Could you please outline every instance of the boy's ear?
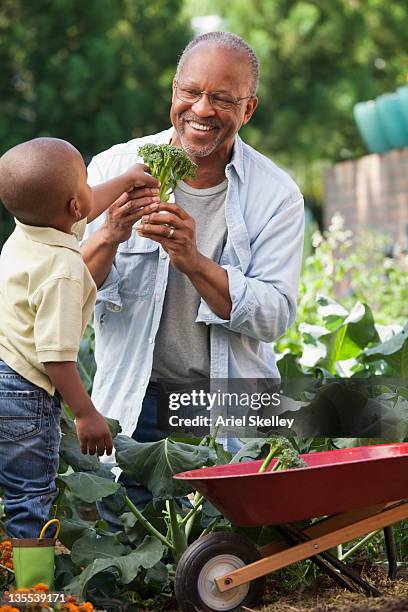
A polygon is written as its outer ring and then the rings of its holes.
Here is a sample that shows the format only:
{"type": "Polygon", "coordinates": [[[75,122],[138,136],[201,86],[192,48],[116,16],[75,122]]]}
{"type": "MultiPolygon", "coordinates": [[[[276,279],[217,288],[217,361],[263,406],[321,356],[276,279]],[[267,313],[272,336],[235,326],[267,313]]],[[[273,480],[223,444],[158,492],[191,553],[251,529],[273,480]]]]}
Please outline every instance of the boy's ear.
{"type": "Polygon", "coordinates": [[[71,198],[68,204],[68,210],[70,215],[78,221],[81,220],[82,216],[80,209],[80,206],[78,200],[74,197],[75,198],[71,198]]]}

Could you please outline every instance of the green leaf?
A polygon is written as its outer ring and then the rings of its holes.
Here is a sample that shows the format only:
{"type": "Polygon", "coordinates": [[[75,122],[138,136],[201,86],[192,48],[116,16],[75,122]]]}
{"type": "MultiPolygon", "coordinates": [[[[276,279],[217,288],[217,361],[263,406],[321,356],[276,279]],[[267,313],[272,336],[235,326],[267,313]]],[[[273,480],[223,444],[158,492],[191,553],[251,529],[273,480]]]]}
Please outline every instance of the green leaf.
{"type": "Polygon", "coordinates": [[[365,352],[367,362],[375,361],[382,359],[388,363],[395,371],[400,376],[405,380],[408,376],[408,322],[403,329],[388,340],[373,347],[368,349],[365,352]]]}
{"type": "MultiPolygon", "coordinates": [[[[146,534],[146,530],[138,521],[134,514],[130,512],[126,512],[120,515],[120,520],[123,522],[126,534],[128,538],[133,544],[142,542],[146,534]]],[[[157,509],[151,501],[143,510],[143,516],[159,531],[165,536],[167,532],[167,524],[164,518],[165,502],[157,502],[159,507],[157,509]]]]}
{"type": "Polygon", "coordinates": [[[388,340],[373,347],[366,350],[365,354],[370,357],[380,358],[386,356],[394,354],[400,351],[404,345],[408,338],[408,322],[402,330],[398,333],[394,335],[388,340]]]}
{"type": "Polygon", "coordinates": [[[331,374],[335,374],[337,362],[351,359],[358,356],[365,347],[370,343],[378,341],[379,337],[374,324],[374,320],[370,308],[366,305],[361,303],[357,303],[338,328],[330,333],[320,337],[321,342],[325,345],[327,349],[325,358],[320,363],[328,369],[331,374]]]}
{"type": "Polygon", "coordinates": [[[122,429],[120,424],[118,420],[109,418],[108,417],[104,417],[105,420],[109,428],[109,429],[113,439],[114,438],[119,434],[121,433],[122,429]]]}
{"type": "Polygon", "coordinates": [[[173,479],[173,475],[181,472],[200,468],[210,461],[215,462],[216,458],[215,452],[207,446],[181,443],[166,439],[157,442],[147,443],[140,443],[121,435],[115,439],[116,457],[118,465],[128,475],[135,478],[150,490],[154,498],[167,499],[184,495],[192,490],[192,485],[173,479]]]}
{"type": "Polygon", "coordinates": [[[326,328],[331,331],[337,329],[344,321],[348,315],[348,311],[342,306],[337,302],[327,297],[319,296],[317,302],[319,305],[318,312],[322,317],[325,323],[326,328]]]}
{"type": "Polygon", "coordinates": [[[72,560],[69,554],[59,554],[55,556],[55,585],[56,589],[60,590],[64,589],[65,585],[72,581],[76,576],[80,574],[81,570],[72,560]]]}
{"type": "Polygon", "coordinates": [[[73,562],[77,565],[82,567],[91,563],[96,559],[102,559],[114,557],[119,557],[123,555],[126,549],[124,545],[120,543],[115,535],[99,535],[96,533],[86,533],[73,544],[71,551],[71,557],[73,562]]]}
{"type": "Polygon", "coordinates": [[[307,376],[300,366],[299,363],[298,356],[294,354],[290,353],[286,353],[282,358],[277,361],[277,365],[283,381],[300,378],[304,378],[307,376]]]}
{"type": "Polygon", "coordinates": [[[60,447],[60,454],[63,460],[76,471],[95,471],[99,469],[100,463],[98,458],[96,455],[92,456],[87,454],[86,455],[81,452],[76,433],[68,433],[62,435],[60,447]]]}
{"type": "Polygon", "coordinates": [[[73,543],[77,540],[85,533],[90,530],[90,523],[86,521],[79,519],[74,519],[62,517],[60,518],[61,526],[61,530],[59,538],[63,545],[72,550],[73,543]]]}
{"type": "Polygon", "coordinates": [[[169,576],[169,572],[168,567],[161,561],[154,566],[146,571],[144,582],[152,589],[159,594],[165,587],[167,587],[170,581],[169,576]]]}
{"type": "Polygon", "coordinates": [[[351,341],[361,349],[364,348],[371,343],[378,342],[380,338],[375,327],[374,318],[371,309],[367,304],[357,303],[352,310],[344,322],[348,327],[347,334],[351,341]]]}
{"type": "Polygon", "coordinates": [[[137,576],[141,568],[149,569],[156,565],[161,559],[164,551],[162,544],[155,538],[147,536],[135,551],[125,556],[119,557],[113,557],[106,559],[98,559],[94,561],[77,577],[64,588],[69,593],[83,595],[86,589],[88,583],[94,576],[111,568],[117,569],[119,579],[122,584],[128,584],[137,576]]]}
{"type": "Polygon", "coordinates": [[[102,498],[115,493],[121,486],[120,484],[93,474],[88,472],[75,472],[75,473],[60,476],[60,480],[64,482],[73,494],[80,499],[88,503],[93,503],[102,498]]]}
{"type": "Polygon", "coordinates": [[[258,458],[261,456],[262,448],[267,444],[267,440],[262,438],[255,438],[247,441],[244,445],[232,458],[231,463],[236,463],[240,462],[245,459],[253,460],[258,458]]]}

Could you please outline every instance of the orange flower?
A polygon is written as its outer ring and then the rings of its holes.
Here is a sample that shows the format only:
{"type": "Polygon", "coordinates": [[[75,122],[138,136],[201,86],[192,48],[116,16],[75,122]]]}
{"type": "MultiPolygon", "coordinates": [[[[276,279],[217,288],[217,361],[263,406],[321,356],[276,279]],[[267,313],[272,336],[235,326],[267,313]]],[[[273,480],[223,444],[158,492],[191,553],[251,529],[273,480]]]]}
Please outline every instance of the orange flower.
{"type": "Polygon", "coordinates": [[[85,602],[79,606],[79,612],[93,612],[94,608],[91,602],[85,602]]]}
{"type": "Polygon", "coordinates": [[[19,612],[18,608],[13,607],[8,605],[2,605],[4,606],[0,606],[0,612],[19,612]]]}
{"type": "Polygon", "coordinates": [[[67,612],[79,612],[79,608],[77,605],[70,603],[66,603],[65,606],[65,610],[66,608],[67,612]]]}
{"type": "Polygon", "coordinates": [[[39,583],[34,586],[33,586],[31,590],[35,592],[44,592],[49,590],[49,588],[46,584],[42,583],[39,583]]]}
{"type": "Polygon", "coordinates": [[[65,600],[65,603],[68,603],[77,604],[76,598],[74,596],[70,595],[68,595],[65,600]]]}

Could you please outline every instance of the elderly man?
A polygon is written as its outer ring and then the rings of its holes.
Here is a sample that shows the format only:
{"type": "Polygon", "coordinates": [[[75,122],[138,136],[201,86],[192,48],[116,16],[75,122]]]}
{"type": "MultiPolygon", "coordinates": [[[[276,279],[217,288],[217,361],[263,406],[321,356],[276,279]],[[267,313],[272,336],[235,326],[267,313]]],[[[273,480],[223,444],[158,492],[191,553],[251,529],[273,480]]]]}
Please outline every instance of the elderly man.
{"type": "Polygon", "coordinates": [[[175,203],[157,204],[154,190],[143,190],[129,203],[124,196],[111,207],[105,218],[90,224],[83,250],[85,260],[99,288],[95,316],[97,374],[94,381],[93,400],[103,414],[119,420],[124,433],[140,441],[152,441],[161,437],[157,421],[157,380],[164,378],[178,380],[218,378],[279,378],[271,342],[283,334],[294,319],[302,252],[304,220],[302,195],[294,181],[271,161],[244,143],[238,135],[239,129],[249,121],[256,108],[259,67],[255,54],[243,39],[233,34],[218,32],[199,36],[189,43],[181,56],[174,81],[170,116],[173,127],[158,134],[117,145],[95,157],[88,168],[90,183],[94,185],[117,175],[139,160],[137,150],[144,143],[169,143],[182,148],[199,167],[195,179],[179,183],[175,191],[175,203]],[[134,230],[133,226],[140,218],[144,222],[134,230]]]}

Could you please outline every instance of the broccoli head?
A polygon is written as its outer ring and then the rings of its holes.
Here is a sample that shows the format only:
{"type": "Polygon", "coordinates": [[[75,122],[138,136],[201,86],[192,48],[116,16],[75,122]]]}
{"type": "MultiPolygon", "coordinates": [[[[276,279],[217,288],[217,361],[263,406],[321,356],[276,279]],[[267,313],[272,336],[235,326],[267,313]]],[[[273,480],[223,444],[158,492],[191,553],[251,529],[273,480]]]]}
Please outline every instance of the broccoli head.
{"type": "Polygon", "coordinates": [[[269,450],[268,454],[258,472],[265,472],[273,458],[278,458],[271,471],[276,471],[296,468],[307,467],[306,463],[299,455],[287,438],[276,436],[277,437],[268,438],[266,441],[269,446],[269,450]]]}
{"type": "Polygon", "coordinates": [[[153,176],[160,181],[160,200],[164,202],[168,202],[171,193],[173,193],[178,181],[188,178],[194,178],[197,170],[197,165],[191,161],[183,149],[167,144],[156,145],[148,143],[139,148],[138,153],[149,167],[153,176]]]}

